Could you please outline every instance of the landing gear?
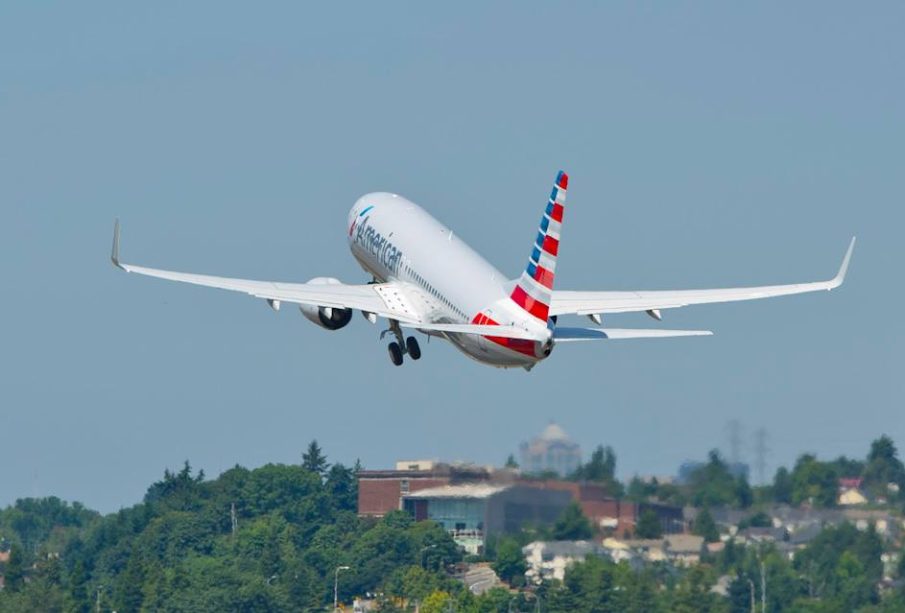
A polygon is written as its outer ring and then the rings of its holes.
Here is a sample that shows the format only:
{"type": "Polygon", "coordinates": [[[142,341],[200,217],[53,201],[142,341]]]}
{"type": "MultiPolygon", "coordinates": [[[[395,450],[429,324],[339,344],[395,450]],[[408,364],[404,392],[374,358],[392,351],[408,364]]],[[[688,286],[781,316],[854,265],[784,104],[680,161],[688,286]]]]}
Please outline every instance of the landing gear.
{"type": "Polygon", "coordinates": [[[411,336],[406,339],[406,344],[407,352],[413,360],[418,360],[421,356],[421,352],[420,347],[416,338],[411,336]]]}
{"type": "Polygon", "coordinates": [[[419,344],[416,338],[412,336],[405,338],[398,321],[389,320],[389,329],[382,331],[380,337],[382,340],[386,334],[393,334],[397,340],[388,344],[388,352],[391,360],[394,365],[399,366],[403,363],[403,355],[408,354],[413,361],[421,358],[421,352],[419,344]]]}
{"type": "Polygon", "coordinates": [[[388,346],[388,352],[391,360],[394,365],[398,366],[402,365],[403,361],[403,353],[399,343],[395,342],[391,342],[388,346]]]}

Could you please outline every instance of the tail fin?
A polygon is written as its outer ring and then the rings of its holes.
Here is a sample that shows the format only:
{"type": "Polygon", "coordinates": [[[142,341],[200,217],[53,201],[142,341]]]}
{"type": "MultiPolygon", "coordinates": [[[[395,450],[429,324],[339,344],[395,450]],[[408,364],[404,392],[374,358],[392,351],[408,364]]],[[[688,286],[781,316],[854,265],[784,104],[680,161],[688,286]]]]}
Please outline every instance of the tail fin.
{"type": "Polygon", "coordinates": [[[551,195],[542,218],[534,247],[528,264],[511,295],[511,299],[533,316],[542,321],[547,322],[551,300],[560,237],[562,218],[568,183],[568,175],[561,170],[557,175],[551,195]]]}

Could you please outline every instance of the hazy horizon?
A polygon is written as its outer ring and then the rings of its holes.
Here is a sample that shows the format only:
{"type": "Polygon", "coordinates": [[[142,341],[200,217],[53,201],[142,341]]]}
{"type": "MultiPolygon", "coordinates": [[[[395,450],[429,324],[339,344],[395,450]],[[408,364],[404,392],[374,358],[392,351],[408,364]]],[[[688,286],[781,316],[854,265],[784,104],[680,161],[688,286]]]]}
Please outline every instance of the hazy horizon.
{"type": "Polygon", "coordinates": [[[383,468],[404,457],[502,463],[553,418],[588,452],[599,443],[616,449],[619,474],[674,474],[680,462],[726,446],[729,420],[769,431],[768,475],[803,452],[864,457],[872,440],[886,432],[905,451],[901,264],[905,182],[905,7],[898,3],[651,6],[630,4],[411,6],[249,6],[229,2],[171,6],[3,4],[0,11],[0,271],[5,282],[0,359],[0,506],[26,496],[56,495],[107,512],[139,501],[148,485],[187,460],[213,477],[232,466],[299,462],[306,444],[316,437],[331,460],[383,468]],[[609,326],[713,329],[713,337],[561,345],[532,372],[495,370],[472,362],[446,343],[422,341],[423,359],[392,367],[379,331],[359,316],[337,333],[317,329],[291,307],[274,314],[262,300],[123,274],[108,262],[114,218],[122,221],[122,258],[134,263],[227,276],[292,281],[331,275],[351,284],[368,280],[346,249],[345,215],[361,193],[382,190],[400,193],[423,206],[508,275],[517,276],[523,267],[552,181],[560,167],[571,175],[556,282],[559,289],[670,289],[813,281],[833,277],[852,234],[859,237],[845,286],[831,293],[668,310],[661,325],[642,314],[613,315],[609,326]]]}

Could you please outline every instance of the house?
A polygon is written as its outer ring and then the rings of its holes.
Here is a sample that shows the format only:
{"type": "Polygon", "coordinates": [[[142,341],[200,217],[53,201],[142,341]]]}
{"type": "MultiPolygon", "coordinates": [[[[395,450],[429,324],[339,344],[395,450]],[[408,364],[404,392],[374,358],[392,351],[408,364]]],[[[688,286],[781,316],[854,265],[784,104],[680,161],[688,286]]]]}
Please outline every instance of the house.
{"type": "Polygon", "coordinates": [[[846,477],[839,478],[837,482],[839,495],[837,501],[840,506],[853,506],[866,504],[868,501],[862,490],[863,479],[860,477],[846,477]]]}
{"type": "Polygon", "coordinates": [[[842,511],[844,519],[851,522],[860,530],[867,530],[872,524],[878,534],[887,539],[894,539],[898,537],[900,524],[896,520],[891,514],[884,510],[862,509],[846,509],[842,511]]]}
{"type": "Polygon", "coordinates": [[[636,555],[646,562],[669,562],[677,566],[691,566],[700,562],[700,557],[704,543],[703,537],[687,534],[672,534],[660,539],[622,539],[608,538],[603,541],[603,546],[615,561],[630,560],[636,555]]]}
{"type": "Polygon", "coordinates": [[[552,579],[563,580],[567,568],[576,562],[580,562],[591,556],[610,558],[607,549],[594,541],[535,541],[525,546],[522,551],[525,556],[528,569],[525,574],[528,581],[539,584],[545,580],[552,579]]]}
{"type": "Polygon", "coordinates": [[[787,541],[789,537],[789,533],[785,528],[763,527],[750,527],[738,531],[735,536],[736,541],[743,544],[752,543],[773,543],[787,541]]]}
{"type": "Polygon", "coordinates": [[[852,488],[853,489],[846,489],[842,491],[839,496],[837,502],[840,506],[854,506],[867,504],[868,500],[867,498],[860,490],[852,488]]]}
{"type": "Polygon", "coordinates": [[[666,552],[669,559],[674,563],[680,566],[689,566],[694,565],[700,562],[700,557],[704,543],[704,538],[700,536],[688,534],[673,534],[665,536],[666,548],[666,552]]]}

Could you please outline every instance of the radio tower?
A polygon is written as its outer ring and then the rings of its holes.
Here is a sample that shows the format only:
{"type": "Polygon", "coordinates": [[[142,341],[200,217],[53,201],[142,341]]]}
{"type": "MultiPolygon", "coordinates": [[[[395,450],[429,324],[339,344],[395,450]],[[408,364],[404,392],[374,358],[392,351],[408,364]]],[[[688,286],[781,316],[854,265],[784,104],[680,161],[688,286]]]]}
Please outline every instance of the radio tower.
{"type": "Polygon", "coordinates": [[[758,482],[761,486],[766,484],[766,456],[768,451],[767,442],[767,431],[762,427],[755,432],[755,454],[758,482]]]}
{"type": "Polygon", "coordinates": [[[740,423],[737,419],[733,419],[728,422],[727,426],[729,441],[729,460],[731,464],[738,464],[740,461],[741,435],[741,427],[740,423]]]}

